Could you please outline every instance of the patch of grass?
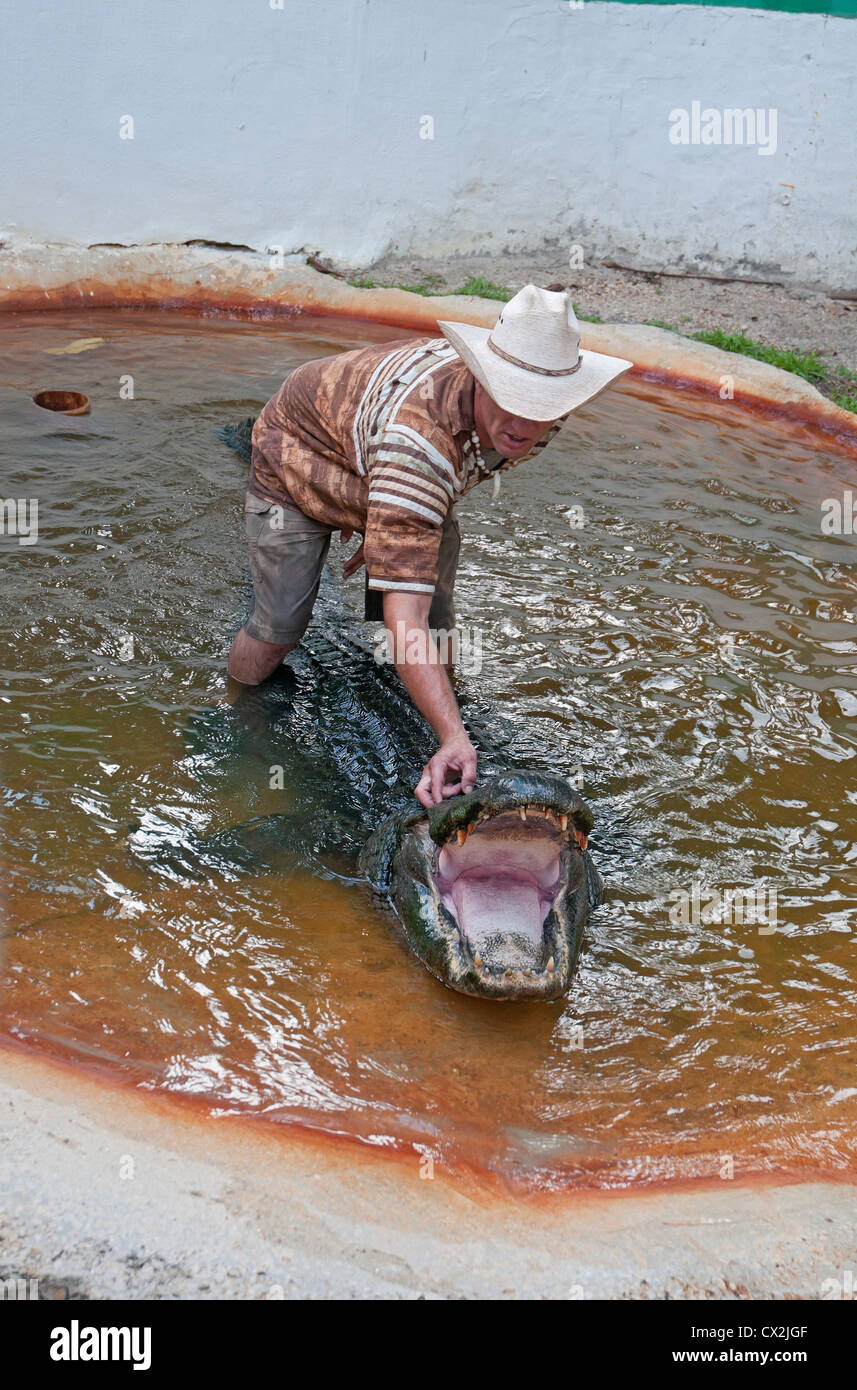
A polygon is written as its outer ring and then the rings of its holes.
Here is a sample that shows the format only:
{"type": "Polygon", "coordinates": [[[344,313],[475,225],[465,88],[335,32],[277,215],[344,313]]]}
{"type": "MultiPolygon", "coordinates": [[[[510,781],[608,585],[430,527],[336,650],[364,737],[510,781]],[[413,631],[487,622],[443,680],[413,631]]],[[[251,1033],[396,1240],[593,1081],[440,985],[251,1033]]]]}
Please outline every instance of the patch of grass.
{"type": "Polygon", "coordinates": [[[837,365],[836,371],[839,376],[850,381],[857,381],[857,371],[852,370],[841,365],[837,365]]]}
{"type": "Polygon", "coordinates": [[[420,282],[408,284],[400,283],[390,286],[413,293],[428,296],[444,292],[444,278],[437,273],[427,274],[420,282]]]}
{"type": "Polygon", "coordinates": [[[457,293],[506,300],[512,297],[512,291],[481,278],[472,277],[459,290],[451,290],[447,288],[444,277],[436,273],[429,273],[421,280],[414,283],[390,282],[378,282],[365,277],[348,281],[352,286],[360,288],[397,288],[408,292],[426,296],[457,293]]]}
{"type": "Polygon", "coordinates": [[[741,332],[729,334],[721,330],[707,330],[690,335],[693,339],[713,345],[725,351],[738,353],[770,364],[800,376],[814,384],[824,380],[828,369],[815,351],[804,353],[779,349],[750,340],[741,332]]]}
{"type": "Polygon", "coordinates": [[[510,289],[500,286],[489,280],[479,277],[471,277],[458,289],[450,292],[455,294],[475,296],[506,301],[513,297],[513,293],[510,289]]]}
{"type": "Polygon", "coordinates": [[[681,329],[674,325],[661,320],[648,320],[644,321],[647,326],[652,326],[672,332],[681,333],[681,329]]]}
{"type": "Polygon", "coordinates": [[[596,323],[602,323],[603,319],[598,315],[588,315],[581,312],[577,304],[573,304],[572,307],[577,318],[581,321],[596,323]]]}
{"type": "Polygon", "coordinates": [[[857,415],[857,395],[844,395],[832,388],[828,390],[828,394],[831,400],[840,407],[857,415]]]}

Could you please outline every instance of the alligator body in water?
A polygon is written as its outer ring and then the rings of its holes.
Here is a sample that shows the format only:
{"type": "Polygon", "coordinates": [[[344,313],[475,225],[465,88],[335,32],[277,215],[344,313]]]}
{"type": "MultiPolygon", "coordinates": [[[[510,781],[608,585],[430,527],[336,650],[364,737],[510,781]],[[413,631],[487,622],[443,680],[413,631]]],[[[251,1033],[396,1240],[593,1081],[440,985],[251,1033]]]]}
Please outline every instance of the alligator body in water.
{"type": "MultiPolygon", "coordinates": [[[[551,767],[522,767],[515,746],[518,731],[506,720],[461,697],[461,713],[480,760],[476,789],[424,810],[412,792],[437,740],[406,694],[394,670],[347,635],[355,620],[344,608],[341,591],[326,572],[313,621],[301,644],[271,681],[244,693],[235,705],[202,710],[185,733],[194,774],[211,793],[262,803],[275,768],[291,810],[262,816],[201,839],[140,826],[134,837],[134,849],[170,872],[208,874],[218,870],[281,871],[296,859],[318,872],[364,880],[393,907],[413,952],[442,983],[467,994],[499,999],[558,998],[570,985],[589,910],[603,899],[601,881],[586,846],[593,817],[568,780],[551,767]]],[[[250,423],[220,433],[243,455],[249,446],[250,423]]]]}
{"type": "Polygon", "coordinates": [[[218,806],[242,804],[252,814],[237,826],[202,836],[152,820],[134,828],[133,851],[170,876],[215,878],[218,873],[287,873],[298,863],[322,875],[367,882],[395,911],[411,949],[441,982],[464,993],[499,999],[545,999],[560,996],[570,985],[589,909],[602,900],[601,882],[585,844],[593,817],[568,780],[550,770],[517,768],[516,728],[462,696],[462,716],[480,757],[476,789],[424,810],[412,790],[435,745],[434,735],[405,693],[393,668],[376,663],[374,652],[349,639],[348,626],[354,622],[326,575],[313,624],[274,679],[242,695],[234,706],[215,706],[197,712],[185,732],[188,762],[205,804],[218,816],[218,806]],[[252,815],[270,808],[272,780],[289,809],[273,814],[252,815]]]}

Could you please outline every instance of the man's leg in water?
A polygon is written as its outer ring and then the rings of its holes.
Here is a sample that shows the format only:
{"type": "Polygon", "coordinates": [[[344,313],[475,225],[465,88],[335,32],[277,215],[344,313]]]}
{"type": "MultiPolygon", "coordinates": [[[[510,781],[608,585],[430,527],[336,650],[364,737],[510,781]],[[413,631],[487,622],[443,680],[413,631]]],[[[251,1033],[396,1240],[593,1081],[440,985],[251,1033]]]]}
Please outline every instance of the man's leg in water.
{"type": "Polygon", "coordinates": [[[269,677],[282,661],[295,644],[272,644],[252,638],[243,627],[236,635],[231,646],[228,661],[228,674],[230,679],[242,685],[257,685],[269,677]]]}
{"type": "Polygon", "coordinates": [[[460,551],[460,529],[451,508],[444,523],[438,559],[438,578],[429,613],[429,627],[437,634],[436,643],[441,644],[441,655],[449,675],[453,674],[455,647],[453,637],[456,621],[453,593],[460,551]]]}
{"type": "Polygon", "coordinates": [[[250,614],[233,641],[228,660],[230,683],[228,698],[235,698],[242,686],[253,686],[268,678],[279,665],[286,654],[299,642],[309,622],[318,591],[321,573],[330,542],[331,528],[291,509],[274,506],[248,493],[245,506],[247,535],[253,579],[253,603],[250,614]]]}

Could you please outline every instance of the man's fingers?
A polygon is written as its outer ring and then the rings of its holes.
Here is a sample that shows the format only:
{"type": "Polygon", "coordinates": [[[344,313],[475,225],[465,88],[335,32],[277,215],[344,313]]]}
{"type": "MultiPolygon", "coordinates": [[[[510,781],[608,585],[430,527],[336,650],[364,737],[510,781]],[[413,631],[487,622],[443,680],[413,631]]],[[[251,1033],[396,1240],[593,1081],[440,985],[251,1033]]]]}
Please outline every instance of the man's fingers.
{"type": "Polygon", "coordinates": [[[415,794],[417,798],[425,808],[429,808],[434,804],[430,793],[431,779],[428,767],[427,767],[415,789],[415,794]]]}
{"type": "Polygon", "coordinates": [[[464,757],[462,764],[462,772],[461,781],[462,789],[466,794],[472,791],[476,781],[477,761],[477,755],[473,749],[464,757]]]}
{"type": "Polygon", "coordinates": [[[433,800],[435,804],[443,799],[443,789],[446,772],[446,761],[437,754],[430,762],[428,767],[431,772],[431,789],[433,800]]]}
{"type": "Polygon", "coordinates": [[[424,768],[422,776],[415,789],[415,794],[423,806],[428,808],[449,797],[472,791],[476,780],[477,756],[472,747],[464,749],[450,745],[439,750],[424,768]]]}
{"type": "Polygon", "coordinates": [[[364,545],[362,542],[355,554],[345,561],[343,565],[343,575],[347,578],[357,571],[365,563],[364,556],[364,545]]]}

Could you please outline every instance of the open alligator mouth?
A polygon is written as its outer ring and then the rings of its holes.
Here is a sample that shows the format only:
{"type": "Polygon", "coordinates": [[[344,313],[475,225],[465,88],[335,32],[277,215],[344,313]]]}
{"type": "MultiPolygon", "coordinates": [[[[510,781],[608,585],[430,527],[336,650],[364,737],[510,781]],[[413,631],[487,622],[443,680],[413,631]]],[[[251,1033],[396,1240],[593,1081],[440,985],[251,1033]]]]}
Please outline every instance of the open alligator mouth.
{"type": "Polygon", "coordinates": [[[535,982],[536,975],[556,976],[558,958],[563,963],[565,941],[558,932],[568,885],[570,856],[585,847],[586,837],[574,828],[568,813],[543,805],[530,804],[498,813],[483,811],[465,827],[453,829],[447,839],[433,850],[434,881],[442,906],[457,931],[462,951],[486,983],[492,976],[510,983],[518,974],[535,982]]]}
{"type": "Polygon", "coordinates": [[[446,984],[462,992],[497,999],[556,998],[569,987],[590,907],[601,900],[601,882],[586,850],[593,815],[562,777],[530,770],[498,775],[471,793],[449,799],[424,811],[387,819],[370,840],[364,863],[371,882],[387,894],[396,908],[410,944],[426,966],[446,984]]]}
{"type": "Polygon", "coordinates": [[[497,778],[473,793],[453,798],[409,819],[398,841],[391,893],[415,950],[444,982],[464,992],[498,998],[551,998],[565,992],[572,974],[589,905],[589,881],[584,856],[592,815],[564,779],[546,774],[516,773],[497,778]]]}

